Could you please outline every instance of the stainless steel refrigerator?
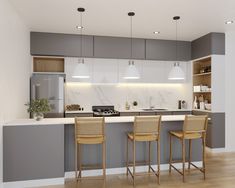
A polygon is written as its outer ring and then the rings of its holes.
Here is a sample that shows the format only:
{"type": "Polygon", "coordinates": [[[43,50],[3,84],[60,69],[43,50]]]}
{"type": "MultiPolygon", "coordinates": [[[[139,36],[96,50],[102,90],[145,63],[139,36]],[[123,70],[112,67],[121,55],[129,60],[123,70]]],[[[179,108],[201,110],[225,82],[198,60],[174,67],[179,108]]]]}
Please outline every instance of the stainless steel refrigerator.
{"type": "Polygon", "coordinates": [[[51,108],[50,112],[45,114],[45,117],[49,118],[64,117],[64,87],[65,75],[61,74],[36,74],[36,73],[31,76],[30,85],[30,95],[31,100],[34,99],[41,99],[43,98],[48,99],[51,108]]]}

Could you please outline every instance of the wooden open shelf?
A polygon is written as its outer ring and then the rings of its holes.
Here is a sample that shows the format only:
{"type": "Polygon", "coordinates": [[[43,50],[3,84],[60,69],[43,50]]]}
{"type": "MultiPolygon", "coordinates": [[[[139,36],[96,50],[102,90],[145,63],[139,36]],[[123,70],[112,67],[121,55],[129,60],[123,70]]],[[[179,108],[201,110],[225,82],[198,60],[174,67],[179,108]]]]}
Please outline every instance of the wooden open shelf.
{"type": "MultiPolygon", "coordinates": [[[[208,86],[210,89],[211,87],[211,57],[206,57],[208,58],[198,60],[193,62],[193,86],[201,86],[199,85],[208,86]]],[[[204,91],[194,92],[193,90],[193,101],[196,95],[197,99],[201,96],[203,96],[205,102],[206,99],[209,102],[207,103],[212,103],[211,96],[212,96],[212,92],[210,91],[204,91]]]]}
{"type": "Polygon", "coordinates": [[[33,60],[33,72],[55,72],[64,73],[64,58],[55,58],[39,57],[34,57],[33,60]]]}

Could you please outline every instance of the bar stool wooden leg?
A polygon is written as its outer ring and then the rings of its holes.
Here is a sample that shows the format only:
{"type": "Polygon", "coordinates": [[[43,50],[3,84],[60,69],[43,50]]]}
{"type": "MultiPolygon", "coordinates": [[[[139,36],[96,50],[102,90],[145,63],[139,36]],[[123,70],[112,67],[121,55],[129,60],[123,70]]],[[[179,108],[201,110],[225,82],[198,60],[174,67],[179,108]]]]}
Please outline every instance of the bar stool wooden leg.
{"type": "Polygon", "coordinates": [[[193,140],[189,139],[189,155],[188,168],[190,170],[191,161],[192,161],[191,157],[192,149],[192,141],[193,140]]]}
{"type": "Polygon", "coordinates": [[[127,177],[128,175],[129,161],[128,148],[129,143],[129,139],[127,135],[127,140],[126,153],[126,165],[127,167],[126,172],[127,177]]]}
{"type": "Polygon", "coordinates": [[[149,174],[150,172],[151,158],[151,142],[150,140],[148,146],[149,144],[149,153],[148,158],[149,156],[148,161],[148,166],[149,166],[148,170],[149,174]]]}
{"type": "Polygon", "coordinates": [[[133,138],[133,186],[135,186],[135,165],[136,161],[135,163],[136,157],[135,155],[136,151],[135,153],[136,148],[135,141],[133,138]]]}
{"type": "Polygon", "coordinates": [[[158,139],[157,144],[157,152],[159,153],[157,153],[158,167],[158,183],[160,186],[160,142],[158,139]]]}
{"type": "Polygon", "coordinates": [[[170,133],[170,153],[169,166],[169,173],[171,173],[171,169],[172,159],[172,137],[170,133]]]}
{"type": "Polygon", "coordinates": [[[82,161],[82,156],[81,152],[82,154],[81,149],[81,144],[78,144],[78,151],[79,151],[78,155],[79,153],[78,157],[78,161],[79,165],[78,163],[79,167],[79,173],[78,177],[81,178],[82,174],[81,175],[82,171],[81,173],[82,169],[82,163],[81,165],[82,161]]]}
{"type": "Polygon", "coordinates": [[[75,164],[74,162],[75,166],[75,176],[76,180],[78,180],[77,167],[77,159],[78,161],[77,154],[77,143],[75,140],[75,154],[74,158],[75,162],[74,160],[75,164]]]}
{"type": "Polygon", "coordinates": [[[206,148],[205,141],[205,137],[202,138],[203,146],[203,169],[204,179],[205,181],[206,177],[205,170],[206,172],[205,165],[205,146],[206,148]]]}
{"type": "Polygon", "coordinates": [[[102,160],[103,167],[103,177],[105,181],[106,177],[106,159],[105,161],[106,157],[106,142],[104,141],[102,145],[102,149],[103,155],[102,153],[103,161],[102,160]]]}
{"type": "Polygon", "coordinates": [[[182,139],[182,160],[183,158],[182,165],[182,170],[183,178],[183,182],[185,182],[185,141],[186,140],[182,139]]]}

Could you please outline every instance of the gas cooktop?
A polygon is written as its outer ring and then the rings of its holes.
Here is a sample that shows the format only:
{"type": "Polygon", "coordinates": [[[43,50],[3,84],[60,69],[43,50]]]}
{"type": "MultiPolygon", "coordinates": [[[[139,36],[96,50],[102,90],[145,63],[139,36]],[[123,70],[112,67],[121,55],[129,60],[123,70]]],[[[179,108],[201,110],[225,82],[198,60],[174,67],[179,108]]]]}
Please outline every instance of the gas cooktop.
{"type": "Polygon", "coordinates": [[[93,116],[96,117],[105,117],[116,116],[120,116],[120,112],[115,110],[114,111],[114,106],[92,106],[93,116]]]}

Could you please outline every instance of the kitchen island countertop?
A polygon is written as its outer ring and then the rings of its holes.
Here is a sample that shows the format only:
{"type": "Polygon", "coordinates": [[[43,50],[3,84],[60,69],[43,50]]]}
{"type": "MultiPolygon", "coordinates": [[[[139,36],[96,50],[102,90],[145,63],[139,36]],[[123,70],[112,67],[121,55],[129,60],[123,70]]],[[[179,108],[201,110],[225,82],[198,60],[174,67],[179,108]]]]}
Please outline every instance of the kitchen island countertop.
{"type": "MultiPolygon", "coordinates": [[[[43,120],[39,121],[37,121],[33,119],[18,119],[5,123],[4,126],[17,126],[22,125],[20,126],[29,125],[51,125],[56,124],[54,125],[63,124],[74,124],[74,118],[44,118],[43,120]]],[[[122,116],[120,117],[105,117],[105,122],[108,123],[130,123],[134,122],[134,116],[122,116]]],[[[162,117],[162,121],[183,121],[185,117],[185,115],[163,115],[162,117]]]]}

